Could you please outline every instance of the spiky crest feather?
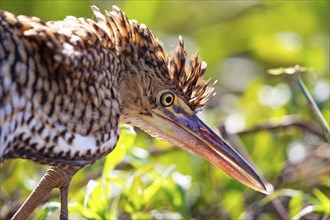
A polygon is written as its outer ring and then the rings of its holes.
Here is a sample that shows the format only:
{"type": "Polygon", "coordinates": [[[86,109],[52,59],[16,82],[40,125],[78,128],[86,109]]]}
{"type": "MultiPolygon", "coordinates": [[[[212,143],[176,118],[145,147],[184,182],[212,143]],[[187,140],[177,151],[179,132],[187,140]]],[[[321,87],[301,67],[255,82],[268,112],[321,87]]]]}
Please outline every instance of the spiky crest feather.
{"type": "Polygon", "coordinates": [[[210,79],[205,81],[203,77],[206,70],[207,64],[200,59],[198,52],[193,56],[188,65],[186,63],[187,60],[184,46],[184,42],[181,36],[179,38],[179,44],[175,52],[170,56],[168,56],[163,46],[152,32],[144,24],[140,24],[135,20],[128,20],[127,16],[117,6],[113,6],[113,10],[104,14],[96,6],[92,6],[92,10],[97,19],[97,23],[101,28],[107,32],[111,42],[109,45],[116,49],[117,53],[125,53],[137,56],[152,57],[151,52],[156,56],[157,60],[153,60],[153,62],[161,63],[164,65],[156,65],[161,68],[162,74],[168,74],[167,76],[178,85],[191,109],[196,112],[200,111],[205,104],[214,96],[214,85],[210,86],[210,79]],[[134,51],[145,51],[145,54],[131,53],[134,51]]]}

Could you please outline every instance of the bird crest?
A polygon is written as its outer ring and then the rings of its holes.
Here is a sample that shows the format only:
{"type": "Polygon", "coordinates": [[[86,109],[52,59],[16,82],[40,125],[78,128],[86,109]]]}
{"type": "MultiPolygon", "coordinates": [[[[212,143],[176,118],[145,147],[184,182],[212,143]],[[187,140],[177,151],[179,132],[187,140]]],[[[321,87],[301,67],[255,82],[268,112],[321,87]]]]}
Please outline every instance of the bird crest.
{"type": "Polygon", "coordinates": [[[97,20],[97,24],[106,32],[110,39],[110,47],[115,49],[118,54],[130,54],[136,59],[143,57],[158,67],[165,77],[173,81],[181,91],[187,103],[193,111],[197,112],[201,110],[204,105],[214,96],[214,84],[210,86],[210,80],[204,80],[204,75],[208,64],[200,59],[198,52],[192,57],[188,64],[187,63],[186,52],[184,46],[184,42],[181,36],[179,38],[179,44],[175,51],[169,56],[163,46],[157,38],[146,25],[140,24],[135,20],[129,20],[125,14],[117,6],[113,6],[113,10],[111,12],[105,11],[105,14],[100,11],[96,6],[92,6],[92,10],[97,20]],[[137,51],[137,53],[133,53],[133,51],[137,51]]]}

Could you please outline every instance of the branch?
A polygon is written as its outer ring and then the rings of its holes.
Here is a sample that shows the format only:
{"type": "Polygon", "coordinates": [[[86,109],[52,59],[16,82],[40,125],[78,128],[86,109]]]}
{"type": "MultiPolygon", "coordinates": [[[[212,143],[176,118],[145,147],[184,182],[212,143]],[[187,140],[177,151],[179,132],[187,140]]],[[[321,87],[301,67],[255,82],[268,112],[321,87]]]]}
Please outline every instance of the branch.
{"type": "MultiPolygon", "coordinates": [[[[296,127],[309,132],[316,135],[322,139],[325,139],[321,127],[317,124],[311,121],[308,121],[296,116],[292,115],[290,116],[286,116],[279,122],[274,122],[274,120],[269,120],[262,124],[260,124],[249,129],[242,131],[240,131],[233,133],[238,135],[245,134],[255,133],[260,131],[271,130],[277,130],[285,128],[294,127],[296,127]]],[[[218,129],[222,132],[226,130],[223,124],[218,129]]]]}

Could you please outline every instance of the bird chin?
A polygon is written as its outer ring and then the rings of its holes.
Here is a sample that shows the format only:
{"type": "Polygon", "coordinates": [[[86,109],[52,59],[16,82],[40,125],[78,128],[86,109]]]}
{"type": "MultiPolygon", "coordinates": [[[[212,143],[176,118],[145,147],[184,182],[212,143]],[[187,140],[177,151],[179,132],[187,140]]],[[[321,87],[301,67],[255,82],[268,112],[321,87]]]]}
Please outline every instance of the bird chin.
{"type": "Polygon", "coordinates": [[[140,115],[142,116],[137,117],[133,117],[127,118],[127,123],[131,125],[139,128],[146,132],[153,137],[158,138],[156,139],[164,140],[172,144],[192,153],[196,153],[191,149],[194,148],[190,146],[197,146],[197,139],[193,138],[191,138],[191,135],[183,129],[177,126],[168,126],[172,124],[171,123],[167,123],[163,120],[156,116],[140,115]],[[173,133],[180,134],[180,139],[167,134],[171,134],[173,133]],[[182,140],[188,140],[189,143],[182,142],[182,140]]]}

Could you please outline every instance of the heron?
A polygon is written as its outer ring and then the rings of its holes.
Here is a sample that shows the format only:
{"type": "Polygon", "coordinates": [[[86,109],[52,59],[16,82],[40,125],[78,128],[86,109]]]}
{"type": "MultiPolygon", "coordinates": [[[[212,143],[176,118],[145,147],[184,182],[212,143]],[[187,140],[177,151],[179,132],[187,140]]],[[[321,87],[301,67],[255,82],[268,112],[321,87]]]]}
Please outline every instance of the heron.
{"type": "Polygon", "coordinates": [[[23,158],[51,166],[14,216],[13,220],[27,218],[49,192],[56,187],[60,189],[61,204],[60,219],[68,219],[68,190],[71,179],[78,170],[91,164],[111,152],[115,147],[120,134],[119,123],[123,122],[140,128],[156,138],[165,140],[190,152],[196,153],[223,170],[230,176],[259,192],[269,193],[261,177],[247,161],[224,140],[207,126],[197,115],[210,98],[214,97],[214,86],[210,80],[205,80],[206,62],[201,60],[197,52],[189,61],[186,54],[183,38],[179,36],[179,44],[174,52],[168,54],[159,40],[145,25],[129,19],[116,5],[111,10],[102,12],[97,6],[90,6],[96,20],[69,16],[63,20],[46,22],[36,17],[18,16],[6,11],[0,11],[0,162],[10,159],[23,158]]]}

